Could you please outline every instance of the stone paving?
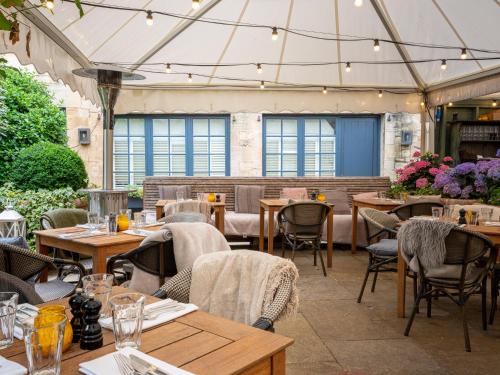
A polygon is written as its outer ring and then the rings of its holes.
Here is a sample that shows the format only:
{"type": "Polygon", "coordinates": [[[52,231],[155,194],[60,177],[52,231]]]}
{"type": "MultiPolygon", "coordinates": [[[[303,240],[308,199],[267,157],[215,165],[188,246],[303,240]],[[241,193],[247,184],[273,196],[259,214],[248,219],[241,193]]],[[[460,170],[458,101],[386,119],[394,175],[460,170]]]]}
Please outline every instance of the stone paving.
{"type": "MultiPolygon", "coordinates": [[[[367,253],[361,250],[354,257],[348,250],[335,250],[332,269],[328,269],[328,276],[324,278],[319,267],[314,267],[311,252],[299,252],[295,260],[300,272],[300,310],[295,318],[276,324],[276,332],[295,338],[295,344],[287,350],[287,375],[310,374],[429,374],[500,374],[500,311],[494,324],[485,331],[481,330],[480,299],[476,296],[468,303],[469,327],[472,349],[471,353],[465,352],[460,314],[458,309],[449,299],[441,298],[433,303],[433,317],[428,319],[423,311],[416,316],[409,338],[402,335],[407,319],[396,318],[396,273],[380,274],[374,294],[367,288],[361,305],[356,302],[367,262],[367,253]]],[[[407,287],[408,314],[412,306],[412,288],[407,287]]]]}

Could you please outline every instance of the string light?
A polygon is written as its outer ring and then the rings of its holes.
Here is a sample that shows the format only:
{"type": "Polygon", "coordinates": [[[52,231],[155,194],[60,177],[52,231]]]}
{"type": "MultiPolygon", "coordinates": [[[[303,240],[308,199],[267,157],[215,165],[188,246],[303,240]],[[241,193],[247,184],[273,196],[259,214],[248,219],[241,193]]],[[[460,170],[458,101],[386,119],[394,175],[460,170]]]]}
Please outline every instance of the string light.
{"type": "Polygon", "coordinates": [[[277,27],[273,27],[272,30],[272,40],[275,41],[278,39],[278,32],[277,27]]]}
{"type": "Polygon", "coordinates": [[[382,98],[383,96],[383,91],[381,90],[379,90],[378,95],[379,98],[382,98]]]}
{"type": "Polygon", "coordinates": [[[52,0],[46,0],[45,3],[46,8],[51,9],[55,8],[54,7],[54,1],[52,0]]]}
{"type": "Polygon", "coordinates": [[[424,101],[421,101],[420,104],[421,107],[424,107],[425,104],[424,101]]]}
{"type": "Polygon", "coordinates": [[[376,52],[380,51],[380,47],[379,40],[377,39],[374,40],[374,44],[373,48],[375,52],[376,52]]]}
{"type": "Polygon", "coordinates": [[[449,107],[453,106],[453,104],[454,103],[450,102],[448,104],[449,107]]]}
{"type": "Polygon", "coordinates": [[[188,77],[187,79],[190,84],[192,81],[192,74],[190,73],[189,72],[188,77]]]}
{"type": "Polygon", "coordinates": [[[265,88],[264,81],[260,81],[260,89],[264,89],[265,88]]]}
{"type": "Polygon", "coordinates": [[[446,70],[447,68],[447,64],[446,59],[442,59],[441,62],[441,68],[442,70],[446,70]]]}
{"type": "Polygon", "coordinates": [[[148,26],[152,26],[154,22],[153,19],[152,11],[148,10],[147,13],[146,19],[146,23],[148,26]]]}
{"type": "Polygon", "coordinates": [[[199,8],[200,6],[200,4],[201,0],[192,0],[192,8],[195,10],[199,8]]]}
{"type": "Polygon", "coordinates": [[[361,7],[363,4],[363,0],[355,0],[354,3],[355,6],[357,7],[361,7]]]}
{"type": "Polygon", "coordinates": [[[168,63],[167,62],[166,67],[165,69],[166,73],[170,73],[172,72],[171,65],[172,64],[168,63]]]}
{"type": "Polygon", "coordinates": [[[346,63],[346,69],[345,67],[346,72],[350,72],[351,70],[351,63],[349,62],[346,63]]]}
{"type": "Polygon", "coordinates": [[[467,59],[467,50],[464,48],[462,48],[460,57],[462,60],[467,59]]]}
{"type": "Polygon", "coordinates": [[[327,88],[328,87],[324,86],[322,92],[323,94],[327,94],[327,88]]]}
{"type": "Polygon", "coordinates": [[[492,102],[492,107],[496,107],[497,106],[497,102],[498,101],[494,100],[492,102]]]}
{"type": "Polygon", "coordinates": [[[261,65],[259,62],[257,65],[257,72],[258,74],[262,74],[263,70],[261,65]]]}

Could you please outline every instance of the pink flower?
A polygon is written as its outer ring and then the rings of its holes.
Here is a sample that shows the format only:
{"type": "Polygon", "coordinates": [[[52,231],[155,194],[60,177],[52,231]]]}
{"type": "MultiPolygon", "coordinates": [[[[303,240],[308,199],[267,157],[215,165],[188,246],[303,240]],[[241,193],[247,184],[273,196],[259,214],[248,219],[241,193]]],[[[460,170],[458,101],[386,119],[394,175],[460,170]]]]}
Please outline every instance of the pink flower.
{"type": "Polygon", "coordinates": [[[403,173],[403,169],[401,168],[397,168],[396,170],[395,168],[395,173],[399,175],[403,173]]]}
{"type": "Polygon", "coordinates": [[[410,175],[416,172],[417,171],[415,167],[411,166],[406,167],[403,171],[403,175],[409,176],[410,175]]]}
{"type": "Polygon", "coordinates": [[[398,183],[401,183],[407,180],[408,179],[408,175],[402,174],[404,175],[399,176],[399,178],[397,180],[398,183]]]}
{"type": "Polygon", "coordinates": [[[421,152],[420,151],[416,151],[413,153],[413,157],[420,157],[421,156],[421,152]]]}
{"type": "Polygon", "coordinates": [[[439,158],[439,154],[432,154],[432,157],[436,159],[437,158],[439,158]]]}
{"type": "Polygon", "coordinates": [[[441,164],[439,168],[441,171],[445,171],[449,169],[449,166],[442,164],[441,164]]]}
{"type": "Polygon", "coordinates": [[[443,158],[443,162],[452,162],[453,160],[453,158],[449,156],[446,156],[443,158]]]}
{"type": "Polygon", "coordinates": [[[432,164],[430,162],[426,161],[416,161],[413,166],[417,171],[424,168],[428,167],[432,164]]]}
{"type": "Polygon", "coordinates": [[[429,183],[427,179],[428,178],[423,177],[416,180],[416,187],[418,188],[422,188],[426,187],[429,183]]]}
{"type": "Polygon", "coordinates": [[[430,174],[434,176],[436,176],[438,174],[443,173],[443,170],[442,170],[438,168],[430,168],[429,171],[430,174]]]}

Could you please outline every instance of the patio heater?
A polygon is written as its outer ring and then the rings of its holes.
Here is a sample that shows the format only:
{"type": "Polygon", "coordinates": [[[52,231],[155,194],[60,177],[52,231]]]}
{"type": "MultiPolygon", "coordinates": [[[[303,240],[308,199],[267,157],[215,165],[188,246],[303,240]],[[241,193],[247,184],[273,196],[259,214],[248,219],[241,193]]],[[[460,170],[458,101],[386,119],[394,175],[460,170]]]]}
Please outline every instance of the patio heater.
{"type": "Polygon", "coordinates": [[[120,189],[113,189],[113,140],[114,118],[114,107],[117,101],[123,80],[143,80],[145,77],[117,67],[108,65],[97,65],[92,67],[72,70],[74,74],[82,77],[95,79],[97,82],[97,86],[103,110],[103,189],[88,189],[83,191],[89,193],[89,211],[96,212],[103,216],[121,209],[127,208],[128,194],[130,190],[120,189]]]}

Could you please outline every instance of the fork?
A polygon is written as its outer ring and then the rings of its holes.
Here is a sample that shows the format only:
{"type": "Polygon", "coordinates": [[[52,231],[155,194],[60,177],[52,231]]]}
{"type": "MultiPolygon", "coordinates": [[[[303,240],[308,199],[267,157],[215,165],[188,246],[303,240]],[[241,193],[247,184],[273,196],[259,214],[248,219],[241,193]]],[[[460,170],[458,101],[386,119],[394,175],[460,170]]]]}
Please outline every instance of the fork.
{"type": "Polygon", "coordinates": [[[144,316],[143,314],[144,319],[149,320],[153,320],[157,318],[160,315],[167,312],[174,312],[183,310],[185,308],[182,306],[177,306],[173,305],[175,306],[167,306],[160,308],[153,309],[146,311],[144,311],[144,316]]]}
{"type": "Polygon", "coordinates": [[[128,358],[124,355],[120,353],[116,353],[112,355],[114,356],[113,357],[118,366],[119,371],[121,375],[134,375],[137,373],[131,365],[128,358]]]}

